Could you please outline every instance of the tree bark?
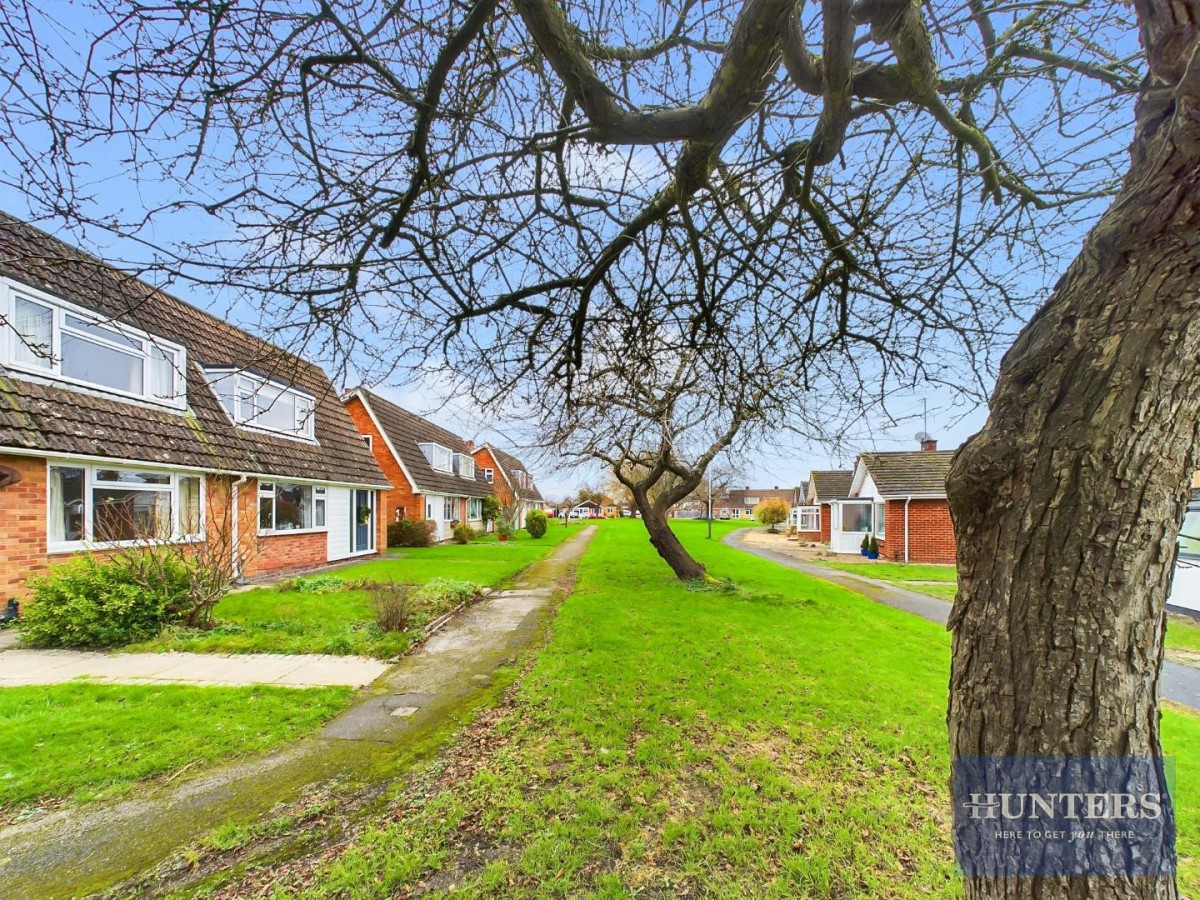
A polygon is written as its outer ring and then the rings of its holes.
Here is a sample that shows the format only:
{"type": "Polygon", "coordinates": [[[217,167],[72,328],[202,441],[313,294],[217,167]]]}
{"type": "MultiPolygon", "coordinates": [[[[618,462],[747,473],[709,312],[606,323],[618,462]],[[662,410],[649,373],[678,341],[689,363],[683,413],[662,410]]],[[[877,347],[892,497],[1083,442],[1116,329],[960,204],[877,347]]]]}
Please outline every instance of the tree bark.
{"type": "MultiPolygon", "coordinates": [[[[1200,122],[1186,64],[1195,45],[1196,4],[1142,0],[1137,6],[1153,72],[1143,87],[1129,173],[1115,203],[1088,236],[1078,257],[1003,360],[987,425],[958,452],[947,483],[958,546],[959,592],[948,626],[953,630],[949,731],[953,756],[1161,755],[1157,682],[1162,661],[1165,611],[1200,430],[1200,122]]],[[[1178,896],[1172,878],[967,879],[968,898],[1168,898],[1178,896]]]]}
{"type": "Polygon", "coordinates": [[[668,523],[667,507],[650,500],[643,491],[634,491],[634,500],[649,535],[650,541],[659,555],[671,568],[679,580],[687,581],[702,578],[707,574],[705,567],[689,555],[668,523]]]}

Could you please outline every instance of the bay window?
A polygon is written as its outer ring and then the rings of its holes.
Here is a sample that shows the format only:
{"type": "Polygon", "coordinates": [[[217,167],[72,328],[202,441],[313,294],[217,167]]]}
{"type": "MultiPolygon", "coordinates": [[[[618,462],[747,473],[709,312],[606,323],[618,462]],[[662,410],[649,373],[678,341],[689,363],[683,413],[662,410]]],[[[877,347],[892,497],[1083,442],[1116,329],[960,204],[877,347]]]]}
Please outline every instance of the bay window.
{"type": "Polygon", "coordinates": [[[326,488],[292,483],[261,481],[258,488],[259,506],[259,533],[272,533],[321,529],[326,528],[326,488]]]}
{"type": "Polygon", "coordinates": [[[0,279],[0,320],[9,323],[0,332],[0,361],[17,369],[175,407],[186,407],[185,369],[186,355],[184,348],[60,300],[0,279]]]}
{"type": "Polygon", "coordinates": [[[48,469],[48,540],[50,549],[75,549],[71,545],[202,539],[204,531],[202,479],[199,475],[127,468],[51,464],[48,469]]]}

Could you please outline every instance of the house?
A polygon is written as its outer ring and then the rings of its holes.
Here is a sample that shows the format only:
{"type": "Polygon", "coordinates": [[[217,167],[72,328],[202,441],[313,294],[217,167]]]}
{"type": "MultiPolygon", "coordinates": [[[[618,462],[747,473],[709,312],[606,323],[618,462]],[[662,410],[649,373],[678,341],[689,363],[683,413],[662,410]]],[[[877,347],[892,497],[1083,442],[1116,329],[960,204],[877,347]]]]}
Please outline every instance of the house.
{"type": "Polygon", "coordinates": [[[858,553],[863,539],[874,533],[883,559],[902,562],[955,563],[956,549],[952,521],[945,486],[954,451],[938,451],[936,441],[926,438],[920,451],[874,452],[861,454],[856,462],[847,496],[832,502],[830,550],[839,553],[858,553]]]}
{"type": "Polygon", "coordinates": [[[756,506],[767,499],[781,499],[791,508],[795,503],[795,488],[782,489],[777,486],[770,489],[753,489],[748,486],[744,489],[728,489],[723,496],[713,499],[712,514],[714,519],[753,520],[754,516],[753,511],[756,506]]]}
{"type": "Polygon", "coordinates": [[[383,495],[384,516],[388,522],[413,519],[435,522],[437,540],[449,540],[455,525],[465,522],[476,529],[483,529],[483,500],[492,493],[492,485],[476,463],[471,444],[453,433],[361,387],[344,397],[345,408],[391,485],[383,495]]]}
{"type": "Polygon", "coordinates": [[[516,528],[524,528],[527,513],[534,509],[544,509],[545,502],[532,476],[521,461],[511,454],[488,444],[473,450],[477,468],[481,469],[484,478],[491,487],[493,492],[501,502],[512,506],[515,512],[514,521],[516,528]]]}
{"type": "Polygon", "coordinates": [[[194,544],[217,550],[239,577],[317,567],[333,561],[377,553],[383,542],[376,497],[387,482],[344,410],[322,369],[82,252],[9,215],[0,213],[0,528],[0,598],[22,590],[26,577],[82,552],[132,545],[148,540],[194,544]]]}
{"type": "Polygon", "coordinates": [[[848,496],[854,474],[853,470],[823,470],[812,472],[801,496],[802,502],[792,511],[797,540],[828,543],[830,539],[833,501],[848,496]]]}

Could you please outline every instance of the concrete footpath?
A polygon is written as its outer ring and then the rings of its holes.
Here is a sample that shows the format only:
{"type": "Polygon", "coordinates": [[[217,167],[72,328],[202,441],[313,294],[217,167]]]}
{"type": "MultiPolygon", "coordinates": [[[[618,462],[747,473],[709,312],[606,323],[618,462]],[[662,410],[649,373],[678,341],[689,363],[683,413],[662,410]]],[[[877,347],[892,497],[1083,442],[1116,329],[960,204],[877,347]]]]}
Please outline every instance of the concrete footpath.
{"type": "Polygon", "coordinates": [[[301,688],[327,686],[363,687],[371,683],[391,666],[386,662],[358,656],[257,654],[143,653],[115,654],[84,651],[7,649],[0,653],[0,688],[29,685],[49,685],[82,679],[95,683],[118,684],[187,684],[209,686],[236,686],[266,684],[301,688]]]}
{"type": "MultiPolygon", "coordinates": [[[[951,607],[950,602],[900,587],[892,583],[809,563],[767,548],[748,545],[743,542],[744,529],[727,534],[722,541],[729,546],[860,593],[875,601],[919,616],[944,627],[947,623],[951,607]]],[[[1200,711],[1200,669],[1165,659],[1159,684],[1162,698],[1200,711]]]]}
{"type": "Polygon", "coordinates": [[[570,589],[576,564],[596,531],[594,525],[571,537],[544,559],[529,566],[510,587],[464,611],[373,684],[367,696],[311,737],[275,752],[164,785],[147,785],[121,801],[67,808],[0,829],[0,898],[17,897],[28,900],[89,895],[148,869],[221,824],[254,822],[280,802],[293,800],[309,787],[337,777],[374,785],[402,777],[421,753],[429,753],[429,740],[448,724],[463,721],[472,709],[487,701],[494,672],[514,660],[541,634],[555,600],[570,589]]]}

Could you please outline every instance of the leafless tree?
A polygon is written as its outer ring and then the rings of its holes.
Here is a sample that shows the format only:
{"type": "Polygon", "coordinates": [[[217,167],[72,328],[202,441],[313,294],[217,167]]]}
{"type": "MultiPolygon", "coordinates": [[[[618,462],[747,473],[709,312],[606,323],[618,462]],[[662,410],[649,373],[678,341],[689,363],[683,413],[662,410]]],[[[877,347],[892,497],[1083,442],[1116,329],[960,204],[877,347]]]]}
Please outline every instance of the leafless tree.
{"type": "MultiPolygon", "coordinates": [[[[715,454],[771,427],[827,427],[831,411],[850,414],[915,381],[980,392],[1015,327],[1074,248],[1074,235],[1120,187],[1116,202],[1002,365],[988,428],[959,456],[950,484],[964,574],[956,609],[951,735],[955,754],[1158,753],[1156,682],[1174,539],[1200,424],[1194,278],[1197,142],[1196,0],[1117,2],[682,0],[647,6],[630,0],[434,3],[97,0],[88,49],[80,53],[42,8],[15,0],[0,9],[0,121],[11,178],[53,214],[142,238],[161,269],[261,298],[264,311],[293,346],[334,347],[342,364],[452,368],[475,398],[542,412],[570,452],[602,456],[642,499],[665,479],[664,497],[690,492],[715,454]],[[88,166],[116,154],[128,178],[157,198],[164,179],[180,193],[143,216],[104,219],[88,201],[88,166]],[[207,210],[227,232],[154,241],[175,212],[207,210]],[[1134,96],[1139,104],[1131,167],[1123,155],[1134,96]],[[1136,45],[1139,23],[1151,76],[1136,45]]],[[[1121,882],[969,879],[970,896],[1174,896],[1170,878],[1121,882]]],[[[696,573],[650,516],[651,540],[685,578],[696,573]]]]}

